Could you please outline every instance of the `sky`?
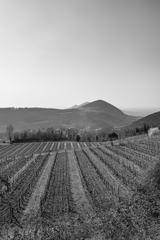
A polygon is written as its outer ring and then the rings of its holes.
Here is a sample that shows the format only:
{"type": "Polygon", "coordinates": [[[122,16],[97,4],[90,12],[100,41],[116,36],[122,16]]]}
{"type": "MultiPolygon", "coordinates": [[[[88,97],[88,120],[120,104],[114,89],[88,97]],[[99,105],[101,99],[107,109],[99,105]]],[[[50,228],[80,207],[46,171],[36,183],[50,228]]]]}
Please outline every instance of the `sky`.
{"type": "Polygon", "coordinates": [[[0,0],[0,107],[33,107],[66,108],[76,104],[102,99],[122,109],[143,108],[149,108],[160,109],[160,0],[13,0],[0,0]]]}

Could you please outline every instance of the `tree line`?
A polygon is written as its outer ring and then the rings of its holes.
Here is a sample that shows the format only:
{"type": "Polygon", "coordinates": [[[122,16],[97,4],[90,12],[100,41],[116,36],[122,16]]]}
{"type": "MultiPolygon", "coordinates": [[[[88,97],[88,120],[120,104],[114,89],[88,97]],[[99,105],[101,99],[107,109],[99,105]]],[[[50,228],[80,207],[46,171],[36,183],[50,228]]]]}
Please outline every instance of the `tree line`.
{"type": "Polygon", "coordinates": [[[36,130],[32,131],[30,130],[26,130],[19,132],[15,132],[13,135],[12,143],[13,142],[17,142],[15,143],[22,142],[41,141],[83,141],[87,142],[96,141],[103,141],[107,139],[107,134],[104,130],[104,132],[100,132],[98,133],[94,131],[89,131],[74,129],[76,128],[68,129],[61,128],[59,129],[49,128],[45,130],[36,130]]]}
{"type": "Polygon", "coordinates": [[[46,129],[40,130],[42,129],[34,130],[25,130],[17,132],[14,132],[14,128],[11,124],[9,125],[8,125],[6,130],[8,138],[11,144],[12,143],[28,142],[41,141],[83,141],[87,142],[102,141],[111,141],[119,139],[122,139],[127,137],[134,136],[146,133],[148,133],[150,126],[145,124],[141,127],[137,127],[133,129],[128,128],[114,129],[107,129],[91,130],[87,130],[81,129],[81,130],[74,128],[63,128],[55,129],[51,127],[46,129]]]}

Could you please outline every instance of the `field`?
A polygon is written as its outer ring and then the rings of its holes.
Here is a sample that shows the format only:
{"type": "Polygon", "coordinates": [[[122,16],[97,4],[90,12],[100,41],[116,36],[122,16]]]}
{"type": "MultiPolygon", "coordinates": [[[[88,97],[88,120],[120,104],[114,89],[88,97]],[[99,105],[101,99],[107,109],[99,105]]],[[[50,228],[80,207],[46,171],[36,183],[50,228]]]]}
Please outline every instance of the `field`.
{"type": "Polygon", "coordinates": [[[146,138],[124,141],[113,146],[106,142],[101,143],[95,142],[40,142],[5,145],[0,145],[0,183],[1,191],[0,218],[1,234],[0,239],[102,239],[117,239],[115,238],[106,238],[104,224],[104,216],[110,216],[111,211],[121,202],[129,202],[138,187],[143,185],[149,171],[153,169],[156,163],[158,163],[160,155],[160,137],[153,137],[149,139],[146,138]],[[16,234],[26,235],[31,238],[12,238],[16,234]]]}

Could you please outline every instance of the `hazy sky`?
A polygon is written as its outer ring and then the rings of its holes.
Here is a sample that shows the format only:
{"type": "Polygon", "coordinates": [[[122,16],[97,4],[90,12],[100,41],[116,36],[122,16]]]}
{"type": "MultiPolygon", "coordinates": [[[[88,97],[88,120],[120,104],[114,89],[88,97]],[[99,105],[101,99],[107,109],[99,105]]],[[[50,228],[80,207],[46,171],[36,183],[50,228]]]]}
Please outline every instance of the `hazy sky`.
{"type": "Polygon", "coordinates": [[[103,99],[121,108],[160,108],[160,0],[154,0],[47,0],[0,0],[0,107],[12,106],[21,107],[32,106],[65,108],[77,104],[98,99],[103,99]]]}

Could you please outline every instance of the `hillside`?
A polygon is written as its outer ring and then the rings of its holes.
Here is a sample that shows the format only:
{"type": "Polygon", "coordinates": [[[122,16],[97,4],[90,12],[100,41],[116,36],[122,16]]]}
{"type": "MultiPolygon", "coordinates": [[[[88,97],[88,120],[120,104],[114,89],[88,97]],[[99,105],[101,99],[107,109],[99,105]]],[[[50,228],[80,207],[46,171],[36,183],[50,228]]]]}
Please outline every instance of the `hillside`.
{"type": "Polygon", "coordinates": [[[58,109],[36,108],[0,108],[0,132],[4,132],[6,128],[7,124],[12,124],[15,130],[31,129],[35,129],[52,127],[56,128],[61,127],[74,127],[79,129],[82,128],[89,128],[93,129],[102,128],[108,128],[124,126],[132,123],[136,118],[125,114],[117,108],[110,104],[102,100],[98,100],[93,102],[82,105],[76,108],[66,109],[58,109]]]}
{"type": "Polygon", "coordinates": [[[134,122],[129,126],[130,128],[141,127],[145,124],[146,124],[152,127],[160,126],[160,112],[156,112],[156,113],[151,114],[134,122]]]}

